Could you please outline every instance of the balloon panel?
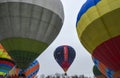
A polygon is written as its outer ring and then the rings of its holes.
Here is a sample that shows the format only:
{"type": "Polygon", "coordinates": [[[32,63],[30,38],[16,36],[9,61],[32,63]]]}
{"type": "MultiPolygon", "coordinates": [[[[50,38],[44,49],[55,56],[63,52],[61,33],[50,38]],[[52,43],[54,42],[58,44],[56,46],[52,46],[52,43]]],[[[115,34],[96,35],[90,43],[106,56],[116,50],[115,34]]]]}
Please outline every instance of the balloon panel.
{"type": "Polygon", "coordinates": [[[94,6],[96,6],[96,4],[101,0],[87,0],[85,3],[85,5],[84,3],[80,10],[77,17],[77,22],[76,22],[77,24],[83,14],[90,8],[94,6]]]}
{"type": "MultiPolygon", "coordinates": [[[[49,44],[55,39],[59,32],[62,26],[63,22],[62,18],[61,18],[56,14],[52,11],[48,9],[41,6],[36,5],[22,2],[6,2],[4,3],[0,3],[0,26],[1,24],[0,29],[0,40],[13,37],[17,37],[28,38],[40,41],[41,42],[43,42],[49,44]]],[[[52,4],[51,6],[53,6],[52,4]]],[[[63,10],[62,8],[61,10],[63,10]]]]}
{"type": "Polygon", "coordinates": [[[75,51],[72,47],[64,45],[62,46],[57,47],[55,51],[54,52],[54,57],[58,64],[62,67],[65,72],[66,72],[74,60],[76,55],[75,51]]]}
{"type": "MultiPolygon", "coordinates": [[[[19,2],[19,1],[7,0],[8,1],[0,1],[0,37],[0,41],[2,44],[6,49],[11,56],[15,61],[17,65],[17,67],[24,69],[28,67],[30,63],[44,51],[48,46],[54,40],[58,34],[62,26],[64,15],[60,15],[62,14],[63,10],[62,8],[60,9],[62,6],[60,2],[58,9],[56,9],[57,7],[53,10],[46,8],[40,5],[33,1],[32,2],[34,3],[31,3],[31,1],[27,3],[26,1],[19,2]],[[61,10],[61,12],[61,13],[57,14],[58,12],[54,10],[61,10]]],[[[40,4],[43,3],[44,5],[45,1],[41,1],[40,4]]],[[[58,1],[54,1],[56,2],[55,3],[59,4],[58,1]]],[[[52,8],[53,5],[51,5],[52,8]]],[[[50,2],[49,0],[48,2],[50,2]]],[[[52,3],[53,4],[54,2],[52,3]]]]}
{"type": "Polygon", "coordinates": [[[12,59],[7,52],[2,45],[1,43],[0,46],[0,58],[1,58],[11,59],[12,61],[12,59]]]}
{"type": "Polygon", "coordinates": [[[106,78],[105,75],[103,75],[99,69],[98,70],[97,66],[94,65],[93,68],[93,72],[95,76],[95,78],[106,78]]]}
{"type": "Polygon", "coordinates": [[[6,49],[12,57],[13,58],[14,58],[18,68],[23,68],[21,69],[27,68],[27,65],[28,67],[30,63],[40,54],[45,50],[48,45],[45,43],[30,39],[24,38],[10,38],[6,39],[1,41],[1,42],[6,49]]]}
{"type": "Polygon", "coordinates": [[[15,78],[16,77],[17,78],[20,73],[22,70],[19,68],[14,67],[13,69],[9,71],[8,76],[9,77],[15,78]]]}
{"type": "Polygon", "coordinates": [[[29,67],[24,70],[23,70],[19,68],[14,68],[9,72],[9,76],[12,77],[17,77],[22,74],[25,74],[26,78],[34,78],[38,72],[39,70],[39,66],[40,68],[39,62],[36,60],[32,62],[29,67]]]}
{"type": "Polygon", "coordinates": [[[2,45],[0,43],[0,75],[5,76],[7,73],[8,75],[8,73],[15,65],[15,64],[12,59],[2,45]]]}
{"type": "Polygon", "coordinates": [[[81,17],[78,23],[77,24],[77,30],[79,38],[80,39],[82,43],[91,54],[95,48],[103,42],[111,38],[112,37],[118,36],[119,34],[120,27],[118,26],[120,25],[119,20],[120,12],[119,14],[120,10],[118,9],[120,6],[120,1],[116,0],[118,1],[110,0],[103,0],[99,1],[96,5],[97,6],[93,6],[86,11],[81,17]]]}
{"type": "MultiPolygon", "coordinates": [[[[93,6],[90,8],[82,15],[77,24],[77,30],[79,38],[84,46],[92,55],[93,56],[101,62],[106,66],[115,72],[120,70],[119,66],[119,62],[118,62],[120,58],[119,51],[119,44],[120,28],[120,21],[119,23],[120,17],[120,2],[119,0],[113,1],[115,0],[101,0],[94,6],[93,6]]],[[[96,0],[92,0],[94,1],[96,0]]]]}
{"type": "Polygon", "coordinates": [[[119,32],[120,28],[119,26],[120,24],[118,20],[119,20],[120,12],[119,14],[120,10],[120,9],[118,10],[119,9],[115,10],[114,11],[114,12],[109,13],[103,16],[99,19],[96,20],[87,27],[84,31],[81,36],[81,41],[86,48],[92,53],[94,49],[105,41],[111,39],[113,37],[119,36],[120,34],[120,30],[119,32]]]}
{"type": "Polygon", "coordinates": [[[38,72],[40,67],[39,63],[36,59],[35,61],[32,61],[34,62],[30,64],[30,65],[24,72],[26,76],[26,78],[34,78],[38,72]]]}
{"type": "Polygon", "coordinates": [[[102,74],[96,66],[94,64],[93,68],[93,72],[95,76],[99,76],[102,75],[102,74]]]}
{"type": "Polygon", "coordinates": [[[119,36],[112,38],[108,40],[101,44],[102,45],[97,46],[92,55],[107,66],[108,67],[115,71],[116,71],[120,70],[120,61],[119,63],[120,55],[120,36],[119,36]]]}
{"type": "Polygon", "coordinates": [[[93,61],[97,68],[108,78],[116,78],[120,77],[120,71],[114,71],[109,68],[97,59],[93,57],[93,61]]]}
{"type": "Polygon", "coordinates": [[[0,58],[0,75],[3,75],[4,76],[9,73],[9,72],[15,65],[16,64],[12,61],[8,59],[4,58],[0,58]]]}

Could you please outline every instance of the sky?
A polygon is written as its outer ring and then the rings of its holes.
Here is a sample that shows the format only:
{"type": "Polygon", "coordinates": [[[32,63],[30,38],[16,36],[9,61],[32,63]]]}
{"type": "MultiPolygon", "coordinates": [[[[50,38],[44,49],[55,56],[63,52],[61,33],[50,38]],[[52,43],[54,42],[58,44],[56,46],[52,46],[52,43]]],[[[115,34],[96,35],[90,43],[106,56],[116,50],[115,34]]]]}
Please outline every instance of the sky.
{"type": "Polygon", "coordinates": [[[54,58],[53,54],[54,54],[55,49],[59,46],[63,45],[67,45],[71,46],[75,49],[76,53],[76,57],[74,61],[70,67],[69,68],[67,72],[67,73],[69,76],[74,75],[79,75],[84,74],[85,76],[89,76],[93,77],[93,73],[92,71],[93,65],[94,65],[92,61],[91,56],[84,47],[83,47],[78,38],[76,30],[76,21],[77,15],[81,7],[86,0],[61,0],[63,4],[65,17],[64,22],[62,28],[60,32],[56,38],[48,48],[36,59],[39,60],[40,64],[40,69],[38,73],[39,75],[43,74],[47,75],[51,75],[57,73],[64,73],[63,69],[60,67],[54,58]]]}

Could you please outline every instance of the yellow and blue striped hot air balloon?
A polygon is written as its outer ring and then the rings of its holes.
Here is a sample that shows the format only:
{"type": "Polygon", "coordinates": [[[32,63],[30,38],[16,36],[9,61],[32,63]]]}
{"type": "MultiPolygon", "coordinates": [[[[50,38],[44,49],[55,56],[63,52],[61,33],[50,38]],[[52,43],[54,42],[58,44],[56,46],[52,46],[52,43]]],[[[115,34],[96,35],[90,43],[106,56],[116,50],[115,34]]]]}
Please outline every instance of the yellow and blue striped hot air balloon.
{"type": "Polygon", "coordinates": [[[5,77],[9,72],[15,65],[14,61],[12,59],[9,55],[1,44],[0,45],[0,78],[3,77],[5,77]]]}
{"type": "Polygon", "coordinates": [[[93,57],[97,59],[106,66],[115,72],[119,74],[118,78],[119,76],[120,78],[120,0],[87,0],[83,6],[82,7],[78,15],[77,20],[77,30],[78,36],[81,42],[86,49],[90,52],[93,57]]]}

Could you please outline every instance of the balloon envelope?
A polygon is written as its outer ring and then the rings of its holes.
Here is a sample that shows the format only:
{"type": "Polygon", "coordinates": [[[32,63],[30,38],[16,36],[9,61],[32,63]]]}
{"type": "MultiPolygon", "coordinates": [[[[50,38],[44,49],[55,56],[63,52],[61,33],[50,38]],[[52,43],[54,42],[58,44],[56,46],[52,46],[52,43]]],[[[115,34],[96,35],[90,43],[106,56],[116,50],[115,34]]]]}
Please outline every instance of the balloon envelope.
{"type": "Polygon", "coordinates": [[[37,74],[39,70],[40,66],[38,61],[36,59],[34,62],[33,60],[33,64],[32,62],[29,67],[24,71],[24,73],[26,77],[27,78],[35,78],[35,77],[37,74]]]}
{"type": "Polygon", "coordinates": [[[65,72],[67,71],[70,66],[73,62],[75,58],[76,54],[75,50],[70,46],[66,45],[61,46],[57,47],[55,51],[54,52],[54,57],[57,62],[62,68],[65,72]]]}
{"type": "Polygon", "coordinates": [[[56,37],[60,30],[62,26],[64,18],[64,16],[62,4],[60,0],[0,0],[0,41],[5,48],[11,56],[15,61],[17,65],[18,68],[24,69],[28,67],[30,63],[42,53],[56,37]]]}
{"type": "Polygon", "coordinates": [[[39,66],[40,68],[39,62],[36,60],[32,62],[29,67],[24,70],[23,70],[19,68],[15,68],[10,71],[9,74],[10,77],[20,77],[18,76],[24,74],[26,78],[34,78],[38,72],[39,70],[39,66]]]}
{"type": "Polygon", "coordinates": [[[97,67],[97,66],[94,65],[93,68],[93,72],[96,78],[106,78],[97,67]]]}
{"type": "Polygon", "coordinates": [[[109,68],[97,59],[95,57],[91,57],[93,58],[93,61],[95,65],[101,72],[102,73],[108,78],[119,78],[120,76],[120,72],[118,72],[120,71],[116,72],[109,68]]]}
{"type": "Polygon", "coordinates": [[[104,64],[106,66],[112,70],[116,72],[120,71],[120,61],[119,63],[120,56],[120,25],[120,1],[118,0],[87,0],[86,2],[81,9],[78,15],[77,26],[77,30],[79,38],[84,46],[92,55],[94,57],[104,64]]]}
{"type": "Polygon", "coordinates": [[[16,77],[17,78],[20,73],[22,70],[19,68],[14,67],[11,71],[9,71],[8,77],[15,78],[16,77]]]}
{"type": "MultiPolygon", "coordinates": [[[[6,51],[3,46],[0,44],[0,76],[2,76],[5,77],[9,72],[15,65],[14,61],[12,59],[6,51]]],[[[1,77],[0,78],[1,78],[1,77]]]]}

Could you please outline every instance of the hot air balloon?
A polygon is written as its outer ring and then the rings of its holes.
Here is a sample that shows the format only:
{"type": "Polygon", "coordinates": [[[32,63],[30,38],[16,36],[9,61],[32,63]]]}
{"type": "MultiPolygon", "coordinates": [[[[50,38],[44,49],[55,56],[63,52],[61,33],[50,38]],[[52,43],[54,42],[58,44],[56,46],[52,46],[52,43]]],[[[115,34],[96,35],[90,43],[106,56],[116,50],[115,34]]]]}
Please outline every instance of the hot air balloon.
{"type": "Polygon", "coordinates": [[[22,74],[22,70],[19,68],[14,67],[10,72],[9,70],[9,73],[7,77],[13,78],[17,78],[18,77],[21,72],[22,74]]]}
{"type": "Polygon", "coordinates": [[[2,45],[3,45],[10,55],[15,61],[16,63],[16,67],[24,70],[25,69],[29,66],[29,64],[33,62],[33,60],[39,56],[51,43],[56,37],[58,34],[63,24],[64,16],[62,4],[60,0],[0,0],[0,41],[2,45]]]}
{"type": "Polygon", "coordinates": [[[75,58],[76,54],[75,50],[70,46],[66,45],[62,45],[62,46],[57,47],[54,52],[54,57],[58,64],[61,66],[65,73],[66,76],[68,74],[66,73],[68,69],[73,62],[75,58]]]}
{"type": "Polygon", "coordinates": [[[13,60],[9,55],[1,44],[0,45],[0,78],[4,78],[15,65],[14,61],[13,60]]]}
{"type": "Polygon", "coordinates": [[[106,78],[99,70],[97,67],[97,66],[94,65],[93,68],[93,72],[95,76],[95,78],[106,78]]]}
{"type": "MultiPolygon", "coordinates": [[[[77,30],[78,36],[81,42],[86,49],[90,52],[93,57],[97,59],[101,62],[106,66],[112,70],[116,72],[120,73],[120,63],[119,61],[120,57],[120,21],[119,23],[120,17],[120,0],[87,0],[85,4],[82,7],[78,15],[77,22],[77,30]]],[[[120,77],[120,74],[119,75],[118,77],[120,77]]]]}
{"type": "Polygon", "coordinates": [[[40,66],[38,61],[36,60],[34,60],[30,65],[30,66],[23,71],[22,69],[18,68],[13,68],[9,73],[9,77],[13,78],[21,76],[24,74],[25,78],[35,78],[36,74],[38,73],[39,69],[40,66]]]}
{"type": "Polygon", "coordinates": [[[29,67],[24,71],[24,73],[26,77],[27,78],[35,78],[35,77],[37,74],[39,70],[39,68],[40,66],[38,61],[36,59],[34,62],[33,60],[33,64],[32,62],[29,67]]]}
{"type": "Polygon", "coordinates": [[[116,72],[113,70],[104,65],[104,64],[94,57],[92,57],[93,61],[95,65],[101,72],[102,73],[108,78],[119,78],[119,74],[120,74],[119,72],[116,72]]]}

